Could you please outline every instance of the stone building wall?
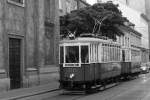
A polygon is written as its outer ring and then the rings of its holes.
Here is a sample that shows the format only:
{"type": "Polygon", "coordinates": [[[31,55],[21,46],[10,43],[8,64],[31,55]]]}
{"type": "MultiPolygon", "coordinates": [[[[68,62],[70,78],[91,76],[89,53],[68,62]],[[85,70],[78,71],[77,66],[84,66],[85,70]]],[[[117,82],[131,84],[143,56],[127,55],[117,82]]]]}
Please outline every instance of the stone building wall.
{"type": "Polygon", "coordinates": [[[60,10],[59,15],[62,16],[66,14],[69,13],[73,10],[76,10],[77,8],[77,0],[59,0],[59,12],[60,10]]]}
{"type": "Polygon", "coordinates": [[[45,6],[45,28],[46,32],[45,30],[44,42],[45,44],[44,43],[45,47],[45,65],[49,65],[58,64],[58,49],[59,33],[59,15],[58,17],[59,13],[58,4],[58,0],[46,0],[48,1],[44,3],[46,3],[45,6]],[[53,5],[53,4],[57,4],[58,5],[53,5]],[[54,59],[51,59],[52,58],[54,59]]]}
{"type": "Polygon", "coordinates": [[[12,0],[1,0],[0,3],[0,55],[0,89],[3,88],[4,90],[8,89],[9,91],[11,82],[10,83],[9,58],[9,38],[21,39],[21,61],[20,65],[21,71],[20,73],[21,77],[21,87],[25,87],[26,83],[29,81],[30,75],[30,74],[35,75],[36,78],[41,72],[39,72],[45,68],[50,70],[50,67],[58,66],[58,55],[59,31],[58,0],[23,0],[25,4],[21,5],[17,3],[11,1],[14,1],[12,0]],[[47,33],[46,28],[46,23],[50,24],[50,29],[47,33]],[[47,2],[50,4],[46,6],[47,2]]]}
{"type": "Polygon", "coordinates": [[[85,1],[87,0],[59,0],[59,15],[62,16],[66,14],[71,12],[71,11],[75,10],[89,6],[89,4],[85,1]]]}

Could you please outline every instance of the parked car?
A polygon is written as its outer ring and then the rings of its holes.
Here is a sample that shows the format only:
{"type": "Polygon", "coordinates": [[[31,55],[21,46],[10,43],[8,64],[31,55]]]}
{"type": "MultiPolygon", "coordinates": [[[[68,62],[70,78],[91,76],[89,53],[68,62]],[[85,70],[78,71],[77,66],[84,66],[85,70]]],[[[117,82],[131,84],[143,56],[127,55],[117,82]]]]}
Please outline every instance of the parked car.
{"type": "Polygon", "coordinates": [[[147,65],[150,71],[150,62],[147,62],[147,65]]]}
{"type": "Polygon", "coordinates": [[[142,65],[141,63],[141,73],[149,73],[149,65],[147,63],[143,63],[142,65]]]}

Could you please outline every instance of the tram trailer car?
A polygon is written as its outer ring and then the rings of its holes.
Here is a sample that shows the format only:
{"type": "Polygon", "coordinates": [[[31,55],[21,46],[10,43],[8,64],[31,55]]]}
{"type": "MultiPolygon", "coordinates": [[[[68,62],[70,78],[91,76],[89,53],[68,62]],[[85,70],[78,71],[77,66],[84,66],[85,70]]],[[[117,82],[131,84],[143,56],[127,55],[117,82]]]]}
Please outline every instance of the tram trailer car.
{"type": "Polygon", "coordinates": [[[130,48],[132,49],[126,50],[122,50],[122,57],[121,72],[121,77],[125,79],[128,79],[132,77],[137,76],[141,73],[140,64],[141,66],[141,58],[140,49],[135,48],[137,49],[130,48]],[[126,52],[129,51],[129,53],[126,52]]]}
{"type": "Polygon", "coordinates": [[[87,90],[91,88],[93,86],[101,85],[105,85],[110,83],[118,81],[119,77],[120,79],[121,71],[121,63],[120,59],[121,55],[121,46],[115,42],[100,39],[96,38],[85,38],[81,37],[73,40],[64,40],[60,41],[60,88],[68,90],[87,90]]]}
{"type": "Polygon", "coordinates": [[[137,76],[141,73],[140,66],[140,62],[122,62],[121,67],[121,77],[125,79],[128,79],[132,77],[137,76]]]}

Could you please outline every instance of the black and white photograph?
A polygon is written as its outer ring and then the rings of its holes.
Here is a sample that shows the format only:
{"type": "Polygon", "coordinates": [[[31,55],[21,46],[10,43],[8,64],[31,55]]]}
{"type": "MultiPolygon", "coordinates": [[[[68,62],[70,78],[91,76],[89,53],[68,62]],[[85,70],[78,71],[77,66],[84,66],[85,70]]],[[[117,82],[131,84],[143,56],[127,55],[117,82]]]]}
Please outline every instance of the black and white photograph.
{"type": "Polygon", "coordinates": [[[0,0],[0,100],[150,100],[150,0],[0,0]]]}

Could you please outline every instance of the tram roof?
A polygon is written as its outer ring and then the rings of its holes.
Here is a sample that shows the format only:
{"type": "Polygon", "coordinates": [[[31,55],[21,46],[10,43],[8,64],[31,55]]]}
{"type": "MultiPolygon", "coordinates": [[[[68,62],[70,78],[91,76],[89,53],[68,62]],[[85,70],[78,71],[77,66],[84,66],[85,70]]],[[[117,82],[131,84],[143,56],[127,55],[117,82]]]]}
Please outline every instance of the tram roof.
{"type": "Polygon", "coordinates": [[[64,39],[59,42],[62,43],[105,43],[112,44],[121,45],[119,43],[115,42],[110,39],[106,40],[92,37],[80,37],[76,38],[71,40],[72,39],[64,39]]]}

